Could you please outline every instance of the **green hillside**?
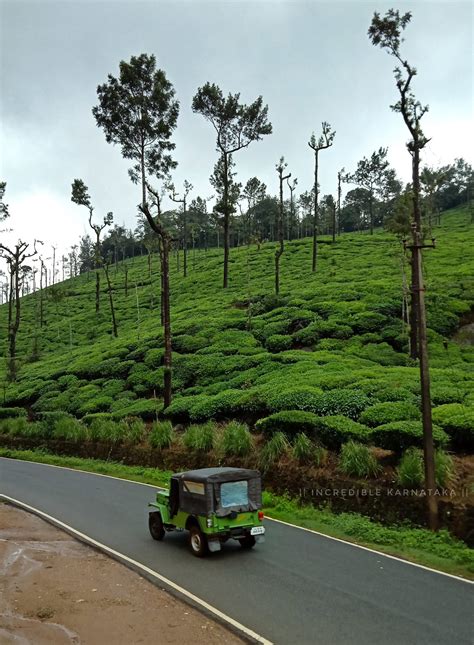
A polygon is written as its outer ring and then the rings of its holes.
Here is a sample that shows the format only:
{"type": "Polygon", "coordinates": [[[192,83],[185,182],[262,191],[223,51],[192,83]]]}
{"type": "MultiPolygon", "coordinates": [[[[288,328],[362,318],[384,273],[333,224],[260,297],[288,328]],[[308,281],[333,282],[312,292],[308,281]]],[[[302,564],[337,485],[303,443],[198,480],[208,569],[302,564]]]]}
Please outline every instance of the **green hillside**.
{"type": "MultiPolygon", "coordinates": [[[[318,272],[310,273],[311,241],[307,239],[288,242],[281,263],[281,297],[273,295],[275,244],[231,249],[230,289],[221,289],[222,249],[190,253],[188,278],[182,277],[173,258],[171,279],[174,362],[174,401],[166,414],[179,421],[240,417],[251,422],[281,410],[303,409],[322,415],[340,414],[356,420],[372,404],[391,400],[417,404],[418,368],[407,356],[407,334],[402,325],[402,252],[400,243],[390,234],[342,234],[335,245],[321,243],[318,272]]],[[[39,293],[23,297],[18,349],[22,362],[18,383],[6,384],[4,371],[4,406],[29,406],[34,413],[62,410],[79,417],[93,413],[111,413],[118,418],[135,415],[153,419],[162,406],[160,402],[163,378],[159,300],[159,262],[154,257],[150,278],[146,257],[127,261],[129,293],[125,294],[125,268],[120,263],[111,273],[120,338],[112,339],[109,305],[104,289],[99,317],[94,313],[94,274],[83,275],[49,288],[44,296],[45,326],[38,328],[39,293]]],[[[429,332],[434,406],[457,403],[474,406],[474,349],[450,340],[460,321],[474,307],[474,228],[468,224],[468,214],[461,209],[445,214],[442,227],[435,230],[437,249],[425,252],[429,332]]],[[[7,307],[0,307],[0,327],[6,330],[7,307]]],[[[3,333],[0,350],[6,356],[6,339],[3,333]]]]}

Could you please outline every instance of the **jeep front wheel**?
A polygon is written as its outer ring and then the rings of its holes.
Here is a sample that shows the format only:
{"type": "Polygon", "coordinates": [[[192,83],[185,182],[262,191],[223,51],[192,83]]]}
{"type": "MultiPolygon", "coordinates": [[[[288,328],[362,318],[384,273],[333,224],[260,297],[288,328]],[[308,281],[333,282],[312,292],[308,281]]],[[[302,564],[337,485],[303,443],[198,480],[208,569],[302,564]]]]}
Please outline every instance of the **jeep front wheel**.
{"type": "Polygon", "coordinates": [[[201,557],[205,556],[208,550],[207,539],[198,526],[195,525],[190,527],[189,534],[189,545],[192,553],[197,557],[201,557]]]}
{"type": "Polygon", "coordinates": [[[151,535],[153,539],[159,541],[163,540],[165,534],[165,530],[163,524],[161,514],[160,512],[153,512],[149,514],[149,530],[151,535]]]}

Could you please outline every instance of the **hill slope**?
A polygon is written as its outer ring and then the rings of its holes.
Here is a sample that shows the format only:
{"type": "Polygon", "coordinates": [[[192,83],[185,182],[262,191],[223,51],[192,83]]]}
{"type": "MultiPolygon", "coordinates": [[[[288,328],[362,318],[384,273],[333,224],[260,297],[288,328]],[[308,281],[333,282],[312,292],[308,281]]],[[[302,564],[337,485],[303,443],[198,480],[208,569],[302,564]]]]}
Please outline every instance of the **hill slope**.
{"type": "MultiPolygon", "coordinates": [[[[418,368],[407,356],[407,334],[401,321],[403,285],[401,244],[390,235],[378,231],[375,235],[343,233],[335,245],[320,244],[318,272],[311,274],[311,241],[307,239],[288,242],[281,260],[281,295],[277,300],[273,295],[275,244],[264,244],[261,249],[241,247],[231,250],[230,289],[221,289],[222,250],[190,252],[188,278],[180,276],[173,258],[171,280],[175,399],[168,413],[177,420],[241,417],[253,421],[277,410],[306,409],[321,414],[342,414],[355,419],[374,402],[397,401],[417,404],[418,368]],[[312,403],[322,392],[334,394],[317,410],[312,403]]],[[[4,386],[4,406],[27,405],[34,413],[61,409],[80,417],[93,413],[112,413],[118,417],[137,415],[152,419],[159,410],[163,378],[162,355],[162,332],[159,322],[159,264],[154,256],[150,276],[146,258],[134,258],[111,272],[120,338],[113,339],[106,291],[101,292],[101,315],[94,314],[94,274],[84,275],[47,289],[44,303],[46,324],[39,330],[38,322],[39,293],[22,298],[22,321],[17,346],[22,362],[18,383],[6,384],[4,371],[0,373],[4,386]],[[129,289],[125,292],[125,267],[129,289]],[[33,357],[39,347],[39,360],[33,357]]],[[[452,403],[474,406],[474,350],[450,340],[462,316],[468,316],[474,306],[474,227],[468,223],[468,213],[461,209],[445,214],[443,226],[435,230],[438,247],[425,253],[431,370],[434,406],[452,403]]],[[[0,328],[6,330],[7,307],[0,307],[0,328]]],[[[1,334],[0,353],[6,355],[6,333],[1,334]]]]}

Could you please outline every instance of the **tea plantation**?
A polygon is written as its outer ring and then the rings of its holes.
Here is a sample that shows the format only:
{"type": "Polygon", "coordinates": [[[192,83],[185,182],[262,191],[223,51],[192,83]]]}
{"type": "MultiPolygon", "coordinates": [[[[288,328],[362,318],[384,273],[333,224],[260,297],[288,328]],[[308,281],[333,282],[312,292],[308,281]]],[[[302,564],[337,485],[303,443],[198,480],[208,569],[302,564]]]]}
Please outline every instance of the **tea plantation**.
{"type": "MultiPolygon", "coordinates": [[[[0,424],[3,434],[75,435],[93,439],[90,428],[107,427],[107,422],[128,419],[126,423],[108,424],[115,440],[142,441],[143,423],[134,435],[130,417],[151,421],[161,419],[184,425],[236,419],[270,438],[282,433],[288,442],[303,433],[329,450],[337,450],[350,439],[398,452],[421,444],[421,432],[418,366],[408,355],[408,333],[402,321],[404,272],[409,282],[409,271],[399,240],[381,230],[373,234],[342,234],[334,244],[320,244],[317,273],[311,273],[311,239],[288,241],[281,262],[281,295],[273,296],[275,243],[231,249],[230,289],[221,288],[222,249],[189,252],[187,279],[177,269],[177,257],[172,260],[171,291],[173,346],[173,403],[162,411],[163,346],[160,322],[158,258],[153,257],[150,274],[146,257],[135,258],[110,269],[119,338],[112,338],[108,296],[102,279],[101,312],[95,313],[93,272],[58,284],[43,293],[44,325],[39,324],[40,292],[23,297],[18,346],[21,364],[17,383],[7,383],[3,363],[0,372],[1,395],[0,424]],[[76,425],[65,413],[85,422],[76,425]],[[35,424],[26,422],[24,409],[35,424]]],[[[425,252],[430,357],[436,445],[467,453],[474,445],[474,347],[451,340],[462,320],[471,321],[474,304],[474,229],[464,208],[443,214],[442,226],[435,229],[436,248],[425,252]]],[[[7,329],[7,305],[0,307],[0,329],[7,329]]],[[[0,337],[0,354],[7,356],[6,333],[0,337]]]]}

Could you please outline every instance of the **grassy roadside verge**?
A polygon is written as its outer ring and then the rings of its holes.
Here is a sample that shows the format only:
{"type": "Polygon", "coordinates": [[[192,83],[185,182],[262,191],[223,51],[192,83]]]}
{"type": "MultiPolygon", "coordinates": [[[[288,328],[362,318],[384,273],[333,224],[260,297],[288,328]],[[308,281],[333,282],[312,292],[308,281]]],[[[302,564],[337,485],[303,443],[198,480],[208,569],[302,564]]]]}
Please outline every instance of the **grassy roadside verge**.
{"type": "MultiPolygon", "coordinates": [[[[408,525],[398,526],[386,526],[354,513],[333,514],[329,509],[318,509],[311,506],[301,506],[291,499],[264,492],[264,509],[267,516],[320,532],[326,535],[364,546],[448,573],[474,580],[474,551],[444,530],[435,534],[425,529],[415,528],[408,525]]],[[[171,473],[152,468],[132,466],[125,466],[119,463],[72,457],[64,457],[39,451],[19,451],[0,448],[0,457],[4,457],[66,467],[166,487],[171,473]]]]}

